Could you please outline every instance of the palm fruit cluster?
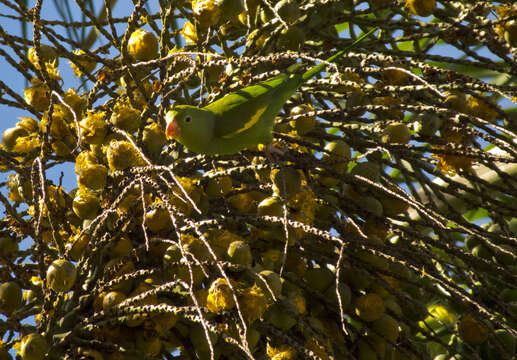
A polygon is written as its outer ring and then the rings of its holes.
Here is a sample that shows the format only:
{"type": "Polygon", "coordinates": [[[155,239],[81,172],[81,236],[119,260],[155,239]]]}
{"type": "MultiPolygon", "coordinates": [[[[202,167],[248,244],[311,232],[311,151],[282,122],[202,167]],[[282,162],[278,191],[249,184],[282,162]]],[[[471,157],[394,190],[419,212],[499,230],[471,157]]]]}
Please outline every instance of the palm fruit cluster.
{"type": "Polygon", "coordinates": [[[84,34],[82,40],[65,38],[54,30],[65,24],[51,20],[38,4],[29,11],[9,0],[14,18],[35,24],[30,39],[0,34],[11,50],[0,55],[26,72],[26,86],[20,95],[0,83],[0,103],[27,111],[3,131],[0,148],[0,201],[3,205],[0,223],[0,359],[34,360],[55,359],[268,359],[275,360],[318,359],[400,360],[514,359],[517,355],[517,221],[515,217],[516,118],[510,102],[516,102],[515,59],[517,6],[499,2],[415,0],[404,1],[224,0],[141,1],[121,11],[108,1],[103,9],[80,8],[76,21],[66,21],[69,34],[84,34]],[[166,141],[164,114],[175,104],[205,105],[224,95],[286,71],[295,61],[307,68],[346,46],[352,38],[374,26],[379,29],[327,70],[306,83],[286,103],[274,122],[274,152],[257,145],[234,155],[210,156],[193,153],[178,143],[166,141]]]}

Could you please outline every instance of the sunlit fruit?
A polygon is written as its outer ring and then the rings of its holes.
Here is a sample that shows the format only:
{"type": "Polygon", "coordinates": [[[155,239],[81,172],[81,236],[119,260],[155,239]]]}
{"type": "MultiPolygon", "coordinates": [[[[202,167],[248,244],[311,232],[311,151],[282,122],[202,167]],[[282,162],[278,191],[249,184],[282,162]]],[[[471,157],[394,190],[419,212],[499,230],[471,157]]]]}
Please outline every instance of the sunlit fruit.
{"type": "Polygon", "coordinates": [[[138,60],[145,61],[153,59],[157,56],[158,46],[158,41],[153,33],[142,29],[136,29],[131,35],[128,42],[127,47],[128,53],[133,57],[138,60]]]}
{"type": "Polygon", "coordinates": [[[77,271],[75,265],[69,261],[63,259],[59,259],[52,262],[52,263],[47,270],[46,278],[48,287],[57,292],[66,292],[70,290],[75,283],[77,275],[77,271]]]}

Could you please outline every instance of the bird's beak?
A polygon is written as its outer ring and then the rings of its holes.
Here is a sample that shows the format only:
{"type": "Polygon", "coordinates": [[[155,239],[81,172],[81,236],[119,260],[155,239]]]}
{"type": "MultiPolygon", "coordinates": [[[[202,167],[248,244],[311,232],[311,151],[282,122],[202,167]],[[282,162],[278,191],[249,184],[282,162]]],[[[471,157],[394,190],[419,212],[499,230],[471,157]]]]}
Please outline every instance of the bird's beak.
{"type": "Polygon", "coordinates": [[[176,112],[174,111],[169,111],[166,115],[166,125],[167,123],[166,132],[166,136],[168,139],[172,139],[178,137],[180,133],[180,129],[175,119],[176,112]]]}

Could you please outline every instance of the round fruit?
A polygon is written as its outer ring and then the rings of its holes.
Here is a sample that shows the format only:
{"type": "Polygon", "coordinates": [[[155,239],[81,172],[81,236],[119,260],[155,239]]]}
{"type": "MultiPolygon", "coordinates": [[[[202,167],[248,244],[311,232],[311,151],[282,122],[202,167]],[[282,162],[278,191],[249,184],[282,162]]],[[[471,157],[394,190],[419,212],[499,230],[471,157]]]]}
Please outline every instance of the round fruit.
{"type": "Polygon", "coordinates": [[[377,163],[368,161],[366,162],[357,163],[355,167],[349,172],[353,176],[359,176],[364,177],[369,180],[376,183],[380,182],[380,165],[377,163]]]}
{"type": "Polygon", "coordinates": [[[386,340],[391,343],[395,343],[399,335],[399,325],[397,321],[392,317],[390,315],[384,314],[381,318],[373,322],[372,329],[379,335],[386,340]]]}
{"type": "Polygon", "coordinates": [[[242,241],[233,241],[228,248],[227,253],[228,258],[232,263],[237,264],[243,265],[249,267],[252,265],[252,255],[250,247],[246,242],[242,241]]]}
{"type": "MultiPolygon", "coordinates": [[[[44,44],[40,44],[40,49],[41,61],[44,63],[54,63],[56,66],[59,65],[59,57],[56,50],[51,46],[44,44]]],[[[36,52],[36,48],[31,47],[28,52],[28,58],[31,63],[38,69],[40,69],[39,58],[36,52]]]]}
{"type": "Polygon", "coordinates": [[[300,136],[302,136],[310,132],[314,129],[316,122],[316,115],[306,116],[300,116],[306,113],[313,111],[313,108],[309,105],[303,104],[290,109],[290,116],[299,116],[294,120],[289,121],[290,126],[295,129],[297,134],[300,136]]]}
{"type": "Polygon", "coordinates": [[[153,122],[145,126],[143,133],[142,141],[146,150],[151,154],[159,154],[164,145],[165,145],[166,141],[165,133],[158,123],[153,122]]]}
{"type": "Polygon", "coordinates": [[[280,198],[276,196],[272,196],[263,200],[258,204],[257,211],[257,216],[270,216],[283,217],[283,209],[282,202],[280,198]]]}
{"type": "Polygon", "coordinates": [[[272,292],[274,296],[277,300],[281,295],[282,291],[282,281],[280,277],[277,273],[270,270],[264,270],[259,273],[260,279],[256,279],[256,284],[263,290],[266,295],[267,299],[273,300],[272,292]],[[267,287],[264,282],[264,280],[267,284],[267,287]]]}
{"type": "Polygon", "coordinates": [[[121,292],[117,291],[113,291],[108,293],[103,297],[102,306],[104,311],[115,306],[119,304],[126,299],[126,295],[121,292]]]}
{"type": "Polygon", "coordinates": [[[90,220],[94,219],[97,215],[100,209],[100,201],[98,197],[93,193],[87,191],[83,191],[79,190],[74,198],[72,206],[75,214],[81,219],[86,219],[90,220]]]}
{"type": "Polygon", "coordinates": [[[398,122],[390,124],[386,127],[384,131],[384,135],[382,138],[383,142],[391,144],[408,144],[411,138],[411,133],[407,125],[403,123],[398,122]]]}
{"type": "Polygon", "coordinates": [[[0,312],[8,316],[12,314],[16,310],[21,307],[23,298],[22,291],[21,287],[15,282],[7,282],[0,285],[0,312]]]}
{"type": "Polygon", "coordinates": [[[157,56],[158,46],[158,42],[154,34],[145,30],[141,29],[136,29],[131,35],[127,45],[127,50],[131,56],[138,60],[145,61],[153,59],[157,56]]]}
{"type": "Polygon", "coordinates": [[[436,0],[407,0],[406,5],[414,15],[425,17],[430,16],[436,9],[436,0]]]}
{"type": "Polygon", "coordinates": [[[329,269],[325,268],[310,268],[305,274],[305,279],[308,285],[308,288],[315,292],[321,293],[325,291],[335,280],[335,276],[329,269]]]}
{"type": "Polygon", "coordinates": [[[382,299],[378,294],[374,293],[368,293],[370,294],[363,295],[358,298],[355,303],[355,309],[356,315],[360,317],[363,320],[371,322],[380,319],[384,315],[385,309],[384,303],[382,299]]]}
{"type": "Polygon", "coordinates": [[[3,133],[2,142],[3,147],[8,151],[12,151],[14,147],[16,144],[17,139],[23,137],[28,136],[29,134],[26,129],[17,126],[10,128],[6,129],[3,133]]]}
{"type": "Polygon", "coordinates": [[[295,22],[299,18],[301,14],[300,7],[299,3],[295,0],[281,0],[276,3],[274,8],[278,14],[286,23],[291,24],[295,22]]]}
{"type": "Polygon", "coordinates": [[[47,286],[57,292],[66,292],[70,290],[75,283],[77,274],[76,268],[73,263],[64,259],[58,259],[53,262],[48,268],[46,278],[47,282],[47,286]]]}
{"type": "Polygon", "coordinates": [[[271,179],[273,183],[273,188],[274,192],[282,197],[290,198],[294,196],[300,190],[301,184],[301,176],[298,170],[290,167],[284,167],[280,169],[275,169],[271,171],[271,179]]]}
{"type": "Polygon", "coordinates": [[[21,343],[20,355],[23,360],[43,360],[49,348],[47,341],[41,335],[36,333],[33,333],[23,337],[21,343]]]}
{"type": "Polygon", "coordinates": [[[4,257],[8,256],[13,253],[18,251],[19,247],[18,248],[18,243],[15,238],[8,236],[0,236],[0,257],[4,257]]]}

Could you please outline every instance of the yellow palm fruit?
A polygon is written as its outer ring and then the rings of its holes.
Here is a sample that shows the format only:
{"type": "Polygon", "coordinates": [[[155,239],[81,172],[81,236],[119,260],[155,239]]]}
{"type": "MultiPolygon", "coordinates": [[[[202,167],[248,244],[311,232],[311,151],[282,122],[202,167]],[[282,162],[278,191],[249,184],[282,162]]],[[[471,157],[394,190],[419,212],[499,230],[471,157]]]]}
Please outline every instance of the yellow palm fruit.
{"type": "Polygon", "coordinates": [[[47,109],[50,104],[50,95],[48,87],[44,84],[38,80],[33,80],[32,82],[33,86],[29,87],[24,90],[24,98],[27,104],[31,105],[33,107],[38,111],[43,111],[47,109]]]}
{"type": "Polygon", "coordinates": [[[97,215],[100,209],[100,200],[97,195],[87,190],[79,189],[76,194],[73,201],[73,210],[76,215],[81,219],[94,219],[97,215]]]}
{"type": "Polygon", "coordinates": [[[70,60],[69,62],[74,72],[74,73],[77,77],[81,77],[83,75],[83,71],[78,67],[80,66],[88,73],[92,73],[94,70],[97,64],[96,62],[90,59],[84,55],[85,53],[84,51],[79,49],[80,50],[74,50],[74,54],[79,57],[79,59],[74,61],[70,60]]]}
{"type": "Polygon", "coordinates": [[[141,122],[140,111],[132,107],[129,101],[120,101],[115,104],[110,120],[112,124],[130,133],[136,132],[140,126],[141,122]]]}
{"type": "Polygon", "coordinates": [[[212,283],[209,289],[207,297],[207,307],[209,311],[213,312],[218,313],[225,310],[231,310],[235,306],[235,302],[233,298],[233,293],[227,282],[225,278],[219,278],[212,283]]]}
{"type": "Polygon", "coordinates": [[[96,112],[92,111],[88,111],[85,117],[80,121],[79,125],[81,129],[81,139],[86,143],[91,145],[96,144],[102,144],[106,136],[107,132],[107,128],[106,123],[104,119],[106,114],[102,111],[96,112]]]}
{"type": "Polygon", "coordinates": [[[238,298],[239,300],[240,308],[246,321],[251,324],[256,320],[262,317],[266,310],[268,306],[268,302],[267,298],[262,289],[255,285],[251,287],[244,290],[240,293],[238,298]]]}
{"type": "MultiPolygon", "coordinates": [[[[42,56],[41,61],[44,63],[53,63],[57,66],[59,63],[59,57],[57,53],[56,49],[51,46],[44,44],[40,44],[40,55],[42,56]]],[[[35,48],[31,47],[28,51],[28,60],[33,64],[36,69],[40,69],[39,59],[35,48]]]]}
{"type": "Polygon", "coordinates": [[[109,167],[111,171],[124,170],[133,167],[138,166],[141,159],[139,154],[137,151],[129,141],[121,140],[112,140],[109,144],[106,151],[106,155],[109,167]]]}
{"type": "Polygon", "coordinates": [[[52,262],[52,263],[47,270],[46,278],[48,287],[57,292],[66,292],[70,290],[75,283],[77,275],[77,271],[75,265],[69,261],[63,259],[59,259],[52,262]]]}
{"type": "Polygon", "coordinates": [[[147,61],[156,58],[158,50],[158,41],[153,33],[142,29],[136,29],[131,35],[128,42],[127,49],[129,54],[136,59],[142,61],[147,61]]]}

